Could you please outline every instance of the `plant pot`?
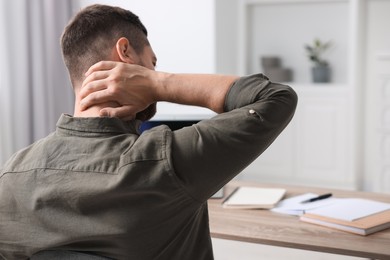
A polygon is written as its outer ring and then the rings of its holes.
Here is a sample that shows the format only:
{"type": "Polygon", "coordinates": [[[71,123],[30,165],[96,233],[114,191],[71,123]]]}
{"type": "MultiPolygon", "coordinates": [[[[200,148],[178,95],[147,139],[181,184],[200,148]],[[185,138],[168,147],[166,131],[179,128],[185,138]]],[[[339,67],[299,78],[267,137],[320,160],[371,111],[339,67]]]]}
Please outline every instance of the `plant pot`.
{"type": "Polygon", "coordinates": [[[261,58],[261,64],[263,68],[263,70],[266,70],[272,68],[280,68],[281,66],[281,61],[279,57],[275,56],[266,56],[261,58]]]}
{"type": "Polygon", "coordinates": [[[330,82],[331,70],[329,66],[316,66],[312,68],[312,76],[313,82],[318,83],[325,83],[330,82]]]}

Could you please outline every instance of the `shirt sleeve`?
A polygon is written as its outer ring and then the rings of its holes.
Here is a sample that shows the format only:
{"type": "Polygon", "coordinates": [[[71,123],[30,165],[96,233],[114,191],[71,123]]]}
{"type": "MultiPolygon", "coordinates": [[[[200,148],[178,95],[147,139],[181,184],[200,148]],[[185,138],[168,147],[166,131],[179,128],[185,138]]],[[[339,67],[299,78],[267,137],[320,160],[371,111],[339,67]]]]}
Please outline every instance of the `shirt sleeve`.
{"type": "Polygon", "coordinates": [[[270,82],[262,73],[239,78],[231,87],[225,99],[224,112],[208,120],[204,120],[194,125],[173,132],[172,143],[172,163],[176,174],[192,197],[202,202],[210,197],[258,157],[276,138],[292,119],[297,103],[297,96],[293,89],[288,86],[270,82]]]}

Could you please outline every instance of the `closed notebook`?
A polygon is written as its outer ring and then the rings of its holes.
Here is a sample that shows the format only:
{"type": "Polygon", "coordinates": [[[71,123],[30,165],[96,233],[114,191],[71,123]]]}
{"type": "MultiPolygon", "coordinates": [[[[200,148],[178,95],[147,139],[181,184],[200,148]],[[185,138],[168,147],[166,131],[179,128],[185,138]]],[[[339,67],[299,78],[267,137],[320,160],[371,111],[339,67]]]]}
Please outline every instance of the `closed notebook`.
{"type": "Polygon", "coordinates": [[[358,199],[349,199],[347,200],[342,200],[339,205],[335,204],[316,210],[310,211],[299,218],[303,221],[324,226],[361,235],[368,235],[385,229],[390,228],[390,204],[368,200],[358,199]],[[332,210],[336,210],[339,212],[332,212],[332,210]],[[341,212],[345,210],[345,214],[341,212]]]}
{"type": "Polygon", "coordinates": [[[223,202],[223,208],[250,209],[268,209],[272,208],[282,199],[285,194],[286,190],[279,188],[268,188],[246,187],[239,187],[234,190],[223,202]]]}

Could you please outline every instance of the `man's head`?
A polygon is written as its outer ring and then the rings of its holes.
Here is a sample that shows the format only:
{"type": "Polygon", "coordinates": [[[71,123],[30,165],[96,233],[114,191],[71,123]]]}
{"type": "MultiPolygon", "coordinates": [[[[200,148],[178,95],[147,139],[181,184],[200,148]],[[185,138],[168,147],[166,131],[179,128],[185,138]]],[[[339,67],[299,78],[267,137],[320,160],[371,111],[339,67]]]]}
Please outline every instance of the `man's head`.
{"type": "Polygon", "coordinates": [[[121,37],[125,37],[129,42],[132,48],[137,54],[141,54],[145,47],[149,45],[147,37],[147,30],[136,15],[129,11],[121,8],[103,5],[93,5],[85,8],[78,13],[70,22],[64,30],[61,40],[61,44],[64,61],[68,69],[72,83],[74,86],[84,80],[84,74],[90,66],[101,60],[110,60],[113,48],[121,37]]]}
{"type": "MultiPolygon", "coordinates": [[[[91,5],[81,10],[69,23],[62,34],[61,41],[62,52],[64,61],[68,69],[71,81],[77,95],[79,89],[85,77],[85,73],[91,66],[100,61],[107,60],[119,61],[141,65],[150,69],[154,69],[156,58],[151,48],[147,38],[147,30],[138,17],[133,13],[127,10],[121,8],[104,5],[91,5]]],[[[146,109],[138,113],[136,118],[145,121],[153,117],[156,111],[156,104],[152,104],[146,109]]],[[[108,104],[102,104],[102,106],[119,106],[114,101],[108,104]]],[[[76,109],[77,107],[77,98],[76,100],[76,109]]]]}

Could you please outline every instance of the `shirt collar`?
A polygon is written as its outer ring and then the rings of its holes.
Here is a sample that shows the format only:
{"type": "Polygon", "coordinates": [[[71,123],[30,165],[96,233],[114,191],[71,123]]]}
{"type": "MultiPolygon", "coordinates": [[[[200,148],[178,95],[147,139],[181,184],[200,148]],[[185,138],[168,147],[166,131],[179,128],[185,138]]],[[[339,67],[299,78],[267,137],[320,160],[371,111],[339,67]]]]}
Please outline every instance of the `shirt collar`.
{"type": "Polygon", "coordinates": [[[67,133],[70,131],[79,133],[79,135],[107,134],[121,134],[128,133],[139,134],[139,129],[141,124],[141,120],[123,121],[118,118],[100,117],[75,117],[66,114],[62,114],[57,123],[57,132],[67,133]]]}

